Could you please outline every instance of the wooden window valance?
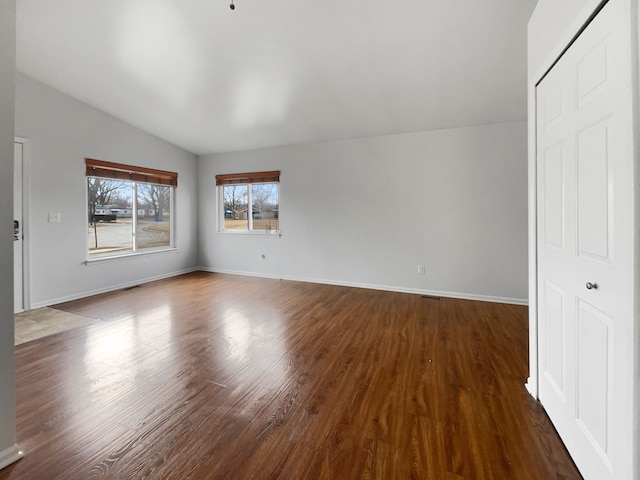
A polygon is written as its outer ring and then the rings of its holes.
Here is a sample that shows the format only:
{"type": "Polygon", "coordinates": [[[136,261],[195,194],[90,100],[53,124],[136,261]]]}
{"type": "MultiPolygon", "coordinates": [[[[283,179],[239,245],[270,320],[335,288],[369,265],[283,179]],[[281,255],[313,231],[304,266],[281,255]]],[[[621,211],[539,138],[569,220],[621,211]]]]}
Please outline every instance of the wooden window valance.
{"type": "Polygon", "coordinates": [[[178,173],[142,167],[132,166],[87,158],[85,159],[86,167],[86,176],[142,182],[164,185],[177,186],[178,173]]]}
{"type": "Polygon", "coordinates": [[[270,183],[279,182],[280,171],[267,171],[265,172],[242,173],[238,174],[226,174],[216,175],[216,185],[244,184],[245,183],[270,183]]]}

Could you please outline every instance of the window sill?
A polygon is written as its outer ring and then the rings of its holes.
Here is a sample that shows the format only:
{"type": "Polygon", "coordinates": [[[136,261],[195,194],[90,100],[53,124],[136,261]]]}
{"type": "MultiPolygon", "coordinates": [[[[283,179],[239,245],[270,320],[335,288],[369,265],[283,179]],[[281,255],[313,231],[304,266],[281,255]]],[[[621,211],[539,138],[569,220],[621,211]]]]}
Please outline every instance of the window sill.
{"type": "Polygon", "coordinates": [[[222,235],[243,236],[275,236],[282,237],[282,232],[278,230],[218,230],[217,233],[222,235]]]}
{"type": "Polygon", "coordinates": [[[90,265],[102,263],[129,259],[159,254],[178,253],[178,249],[174,247],[167,248],[155,249],[142,252],[129,253],[117,255],[108,255],[92,258],[87,258],[84,263],[88,266],[90,265]]]}

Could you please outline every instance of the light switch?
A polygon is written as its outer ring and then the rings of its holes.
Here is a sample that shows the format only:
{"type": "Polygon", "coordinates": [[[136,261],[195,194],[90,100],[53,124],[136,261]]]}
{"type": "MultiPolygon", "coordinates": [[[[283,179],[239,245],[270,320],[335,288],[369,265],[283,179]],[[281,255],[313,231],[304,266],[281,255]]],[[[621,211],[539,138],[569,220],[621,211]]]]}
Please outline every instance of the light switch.
{"type": "Polygon", "coordinates": [[[61,213],[57,212],[58,213],[51,213],[51,211],[48,215],[48,219],[49,223],[60,223],[61,221],[61,213]]]}

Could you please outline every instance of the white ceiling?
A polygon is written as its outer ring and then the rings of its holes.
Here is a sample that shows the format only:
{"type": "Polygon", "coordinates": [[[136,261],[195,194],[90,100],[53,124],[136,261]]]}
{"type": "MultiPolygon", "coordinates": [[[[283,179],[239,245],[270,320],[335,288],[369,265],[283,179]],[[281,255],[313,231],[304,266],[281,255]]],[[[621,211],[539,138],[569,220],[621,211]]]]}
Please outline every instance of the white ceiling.
{"type": "Polygon", "coordinates": [[[231,11],[228,0],[17,0],[17,70],[191,152],[201,154],[319,141],[522,120],[526,119],[526,24],[538,0],[235,0],[236,9],[231,11]]]}

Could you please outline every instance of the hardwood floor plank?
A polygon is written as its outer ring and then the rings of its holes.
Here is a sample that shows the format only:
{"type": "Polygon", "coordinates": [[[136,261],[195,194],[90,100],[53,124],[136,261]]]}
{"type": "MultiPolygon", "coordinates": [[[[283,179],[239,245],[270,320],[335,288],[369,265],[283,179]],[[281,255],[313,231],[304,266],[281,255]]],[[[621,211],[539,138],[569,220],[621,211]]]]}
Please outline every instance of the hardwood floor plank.
{"type": "Polygon", "coordinates": [[[528,365],[527,309],[523,307],[452,299],[432,300],[415,295],[198,272],[55,306],[63,310],[96,320],[92,324],[20,345],[16,349],[17,375],[17,435],[26,457],[0,472],[0,480],[151,479],[488,479],[577,479],[581,478],[540,405],[524,391],[528,365]]]}

